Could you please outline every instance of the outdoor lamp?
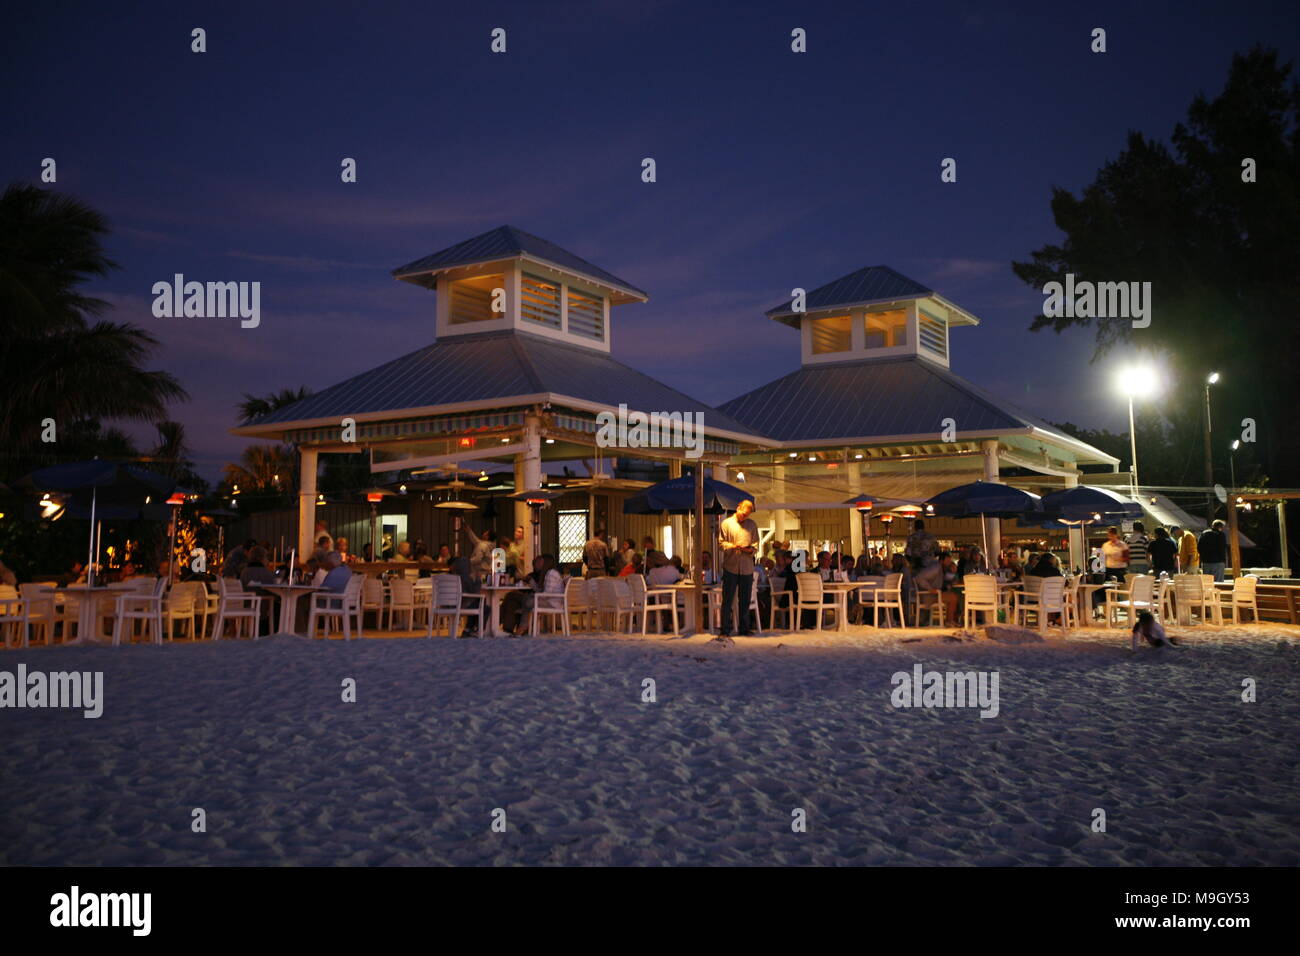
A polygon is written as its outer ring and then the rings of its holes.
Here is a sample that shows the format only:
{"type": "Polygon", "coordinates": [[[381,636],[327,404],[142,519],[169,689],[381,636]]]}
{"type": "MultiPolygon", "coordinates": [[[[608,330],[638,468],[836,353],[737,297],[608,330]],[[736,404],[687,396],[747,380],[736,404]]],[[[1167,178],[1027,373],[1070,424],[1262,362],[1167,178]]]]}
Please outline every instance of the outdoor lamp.
{"type": "Polygon", "coordinates": [[[1212,372],[1207,379],[1207,384],[1213,385],[1217,384],[1220,379],[1220,374],[1217,372],[1212,372]]]}

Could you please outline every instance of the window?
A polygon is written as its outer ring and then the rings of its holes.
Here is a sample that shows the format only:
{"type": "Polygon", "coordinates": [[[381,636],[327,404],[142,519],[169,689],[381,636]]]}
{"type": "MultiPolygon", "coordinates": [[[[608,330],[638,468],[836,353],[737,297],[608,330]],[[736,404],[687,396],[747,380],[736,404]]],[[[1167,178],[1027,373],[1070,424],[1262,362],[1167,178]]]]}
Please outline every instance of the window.
{"type": "Polygon", "coordinates": [[[604,301],[601,297],[578,291],[572,287],[568,288],[568,331],[577,334],[600,340],[604,340],[604,301]]]}
{"type": "Polygon", "coordinates": [[[897,309],[878,312],[867,312],[864,317],[865,325],[865,346],[867,350],[901,346],[906,345],[906,328],[907,324],[906,309],[897,309]]]}
{"type": "Polygon", "coordinates": [[[561,511],[557,514],[559,547],[558,561],[563,565],[582,561],[584,547],[587,540],[587,511],[561,511]]]}
{"type": "Polygon", "coordinates": [[[559,284],[525,272],[522,276],[521,297],[521,314],[523,318],[557,330],[561,327],[560,306],[560,288],[559,284]]]}
{"type": "Polygon", "coordinates": [[[846,315],[812,319],[812,354],[823,354],[849,351],[851,347],[851,317],[846,315]]]}
{"type": "Polygon", "coordinates": [[[921,310],[918,314],[918,340],[920,345],[929,351],[945,359],[947,358],[947,345],[946,322],[921,310]]]}
{"type": "Polygon", "coordinates": [[[449,321],[453,324],[462,324],[488,320],[504,317],[505,313],[492,311],[492,303],[495,289],[505,289],[504,276],[499,274],[452,281],[450,291],[449,321]]]}

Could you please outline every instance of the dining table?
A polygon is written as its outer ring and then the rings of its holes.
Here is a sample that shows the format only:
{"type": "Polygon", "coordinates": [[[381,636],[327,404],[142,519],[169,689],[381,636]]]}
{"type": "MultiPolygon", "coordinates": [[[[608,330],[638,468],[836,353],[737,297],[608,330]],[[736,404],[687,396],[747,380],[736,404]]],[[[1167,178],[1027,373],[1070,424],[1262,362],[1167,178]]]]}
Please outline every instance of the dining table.
{"type": "Polygon", "coordinates": [[[255,589],[267,592],[278,599],[280,604],[280,621],[277,633],[287,634],[306,638],[308,635],[297,633],[296,628],[296,611],[298,602],[302,596],[327,589],[318,586],[303,584],[257,584],[255,589]]]}
{"type": "Polygon", "coordinates": [[[68,601],[77,602],[77,635],[75,640],[68,641],[65,634],[64,643],[78,644],[105,643],[111,642],[111,637],[96,633],[98,599],[103,596],[118,593],[125,589],[121,587],[76,585],[70,585],[56,590],[54,594],[64,596],[65,605],[68,601]]]}
{"type": "MultiPolygon", "coordinates": [[[[655,585],[656,589],[667,589],[677,593],[679,609],[682,613],[682,630],[687,633],[694,632],[700,630],[697,623],[696,612],[696,601],[689,597],[690,592],[694,592],[695,584],[687,579],[668,585],[655,585]],[[680,599],[684,595],[688,595],[683,603],[680,599]]],[[[720,591],[720,585],[714,584],[705,584],[703,589],[707,606],[709,593],[713,591],[720,591]]]]}
{"type": "Polygon", "coordinates": [[[487,596],[486,617],[484,623],[485,636],[492,637],[504,636],[501,626],[500,617],[500,607],[502,599],[509,593],[513,591],[529,591],[534,589],[529,585],[519,584],[485,585],[480,587],[480,593],[487,596]]]}

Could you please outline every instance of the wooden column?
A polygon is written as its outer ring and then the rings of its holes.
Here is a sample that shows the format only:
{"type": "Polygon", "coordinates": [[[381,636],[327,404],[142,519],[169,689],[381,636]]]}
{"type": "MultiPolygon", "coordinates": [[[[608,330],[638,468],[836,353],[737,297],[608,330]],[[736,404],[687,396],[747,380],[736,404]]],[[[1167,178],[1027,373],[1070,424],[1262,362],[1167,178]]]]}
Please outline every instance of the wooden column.
{"type": "Polygon", "coordinates": [[[1241,573],[1241,558],[1238,531],[1238,521],[1236,501],[1235,495],[1229,495],[1228,506],[1228,532],[1233,578],[1239,577],[1241,573]]]}
{"type": "Polygon", "coordinates": [[[316,514],[318,451],[314,448],[299,447],[300,471],[298,510],[297,560],[301,562],[310,557],[314,548],[314,537],[316,514]]]}
{"type": "Polygon", "coordinates": [[[702,565],[703,549],[703,538],[705,526],[704,501],[704,467],[702,462],[697,460],[694,470],[695,488],[695,533],[692,545],[692,557],[691,564],[694,587],[693,596],[695,603],[695,617],[697,624],[696,633],[703,633],[709,631],[704,598],[702,565]]]}

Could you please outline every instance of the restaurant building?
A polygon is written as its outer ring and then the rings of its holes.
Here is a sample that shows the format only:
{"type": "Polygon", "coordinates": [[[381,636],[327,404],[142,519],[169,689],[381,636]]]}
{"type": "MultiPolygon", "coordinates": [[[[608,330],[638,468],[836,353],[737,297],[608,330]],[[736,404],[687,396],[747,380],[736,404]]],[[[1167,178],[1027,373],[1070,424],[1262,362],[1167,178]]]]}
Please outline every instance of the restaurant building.
{"type": "MultiPolygon", "coordinates": [[[[979,319],[935,291],[884,266],[868,266],[766,313],[800,334],[800,368],[714,409],[611,357],[614,310],[648,300],[643,290],[544,239],[505,225],[406,264],[392,275],[430,293],[426,314],[431,343],[235,429],[237,435],[294,444],[302,458],[296,538],[300,553],[308,552],[320,502],[317,480],[321,455],[365,450],[376,481],[397,493],[380,505],[386,515],[401,516],[402,537],[437,544],[451,539],[451,515],[435,505],[454,495],[484,506],[471,525],[491,524],[504,533],[529,522],[528,506],[505,499],[510,492],[547,486],[563,492],[543,514],[541,545],[569,560],[596,525],[638,541],[648,533],[670,552],[684,552],[681,519],[621,515],[621,499],[654,479],[679,475],[697,463],[755,493],[766,537],[862,550],[862,522],[845,500],[860,493],[917,500],[969,480],[1003,480],[1037,491],[1077,484],[1085,467],[1114,472],[1119,461],[989,395],[949,370],[954,330],[978,326],[979,319]],[[602,414],[620,414],[700,414],[704,431],[696,448],[661,443],[654,447],[608,447],[601,438],[602,414]]],[[[364,503],[327,502],[325,520],[336,536],[347,527],[354,541],[368,541],[364,503]]],[[[976,521],[934,520],[932,527],[941,537],[977,541],[982,531],[976,521]]],[[[889,533],[892,514],[881,513],[866,532],[874,542],[889,533]]]]}

